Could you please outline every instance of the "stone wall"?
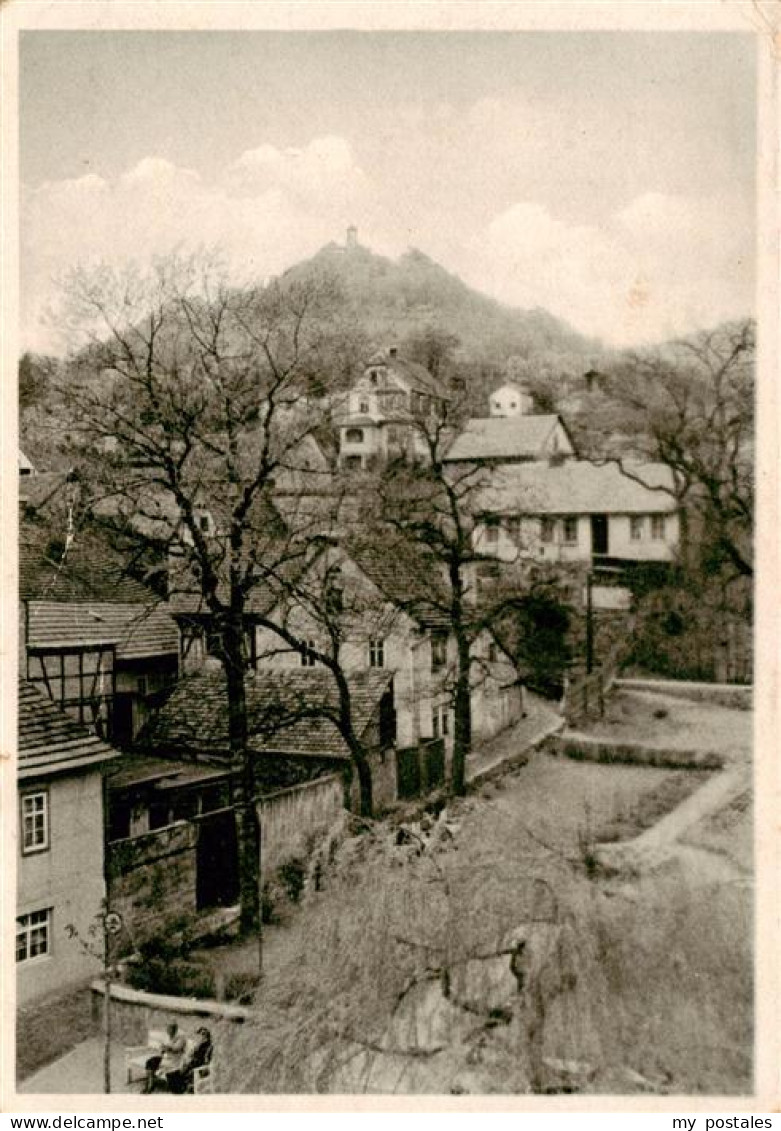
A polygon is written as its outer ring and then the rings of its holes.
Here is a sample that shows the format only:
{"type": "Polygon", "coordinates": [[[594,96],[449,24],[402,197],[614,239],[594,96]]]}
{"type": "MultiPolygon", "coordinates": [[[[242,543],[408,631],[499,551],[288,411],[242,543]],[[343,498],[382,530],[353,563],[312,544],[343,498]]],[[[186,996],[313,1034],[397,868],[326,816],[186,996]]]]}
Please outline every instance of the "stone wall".
{"type": "MultiPolygon", "coordinates": [[[[197,827],[189,822],[180,822],[140,836],[110,843],[107,850],[109,874],[111,878],[111,907],[122,915],[127,929],[123,937],[134,945],[168,927],[174,918],[194,915],[196,911],[196,851],[197,827]]],[[[120,948],[126,949],[123,941],[120,948]]]]}

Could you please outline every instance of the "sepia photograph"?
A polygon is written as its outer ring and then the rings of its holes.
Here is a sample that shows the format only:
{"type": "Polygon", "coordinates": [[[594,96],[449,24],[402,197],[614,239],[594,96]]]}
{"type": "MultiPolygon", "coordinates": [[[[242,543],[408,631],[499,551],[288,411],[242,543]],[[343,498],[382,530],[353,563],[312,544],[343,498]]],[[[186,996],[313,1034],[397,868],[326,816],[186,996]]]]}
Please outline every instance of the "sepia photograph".
{"type": "Polygon", "coordinates": [[[623,1097],[651,1105],[663,1097],[753,1097],[757,1069],[754,772],[754,579],[757,391],[760,103],[764,5],[730,30],[436,26],[213,25],[20,27],[17,34],[18,298],[3,403],[17,406],[12,522],[17,524],[18,590],[12,601],[16,759],[8,769],[6,879],[15,907],[15,1091],[23,1097],[220,1097],[623,1097]]]}

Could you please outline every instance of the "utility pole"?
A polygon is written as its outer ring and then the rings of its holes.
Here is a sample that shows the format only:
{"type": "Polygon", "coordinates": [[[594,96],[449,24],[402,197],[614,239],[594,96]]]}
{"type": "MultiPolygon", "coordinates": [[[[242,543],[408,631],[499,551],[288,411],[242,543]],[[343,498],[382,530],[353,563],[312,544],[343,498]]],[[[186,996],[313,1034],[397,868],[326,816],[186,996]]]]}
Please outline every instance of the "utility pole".
{"type": "Polygon", "coordinates": [[[592,594],[593,574],[590,568],[586,575],[586,671],[587,675],[591,674],[593,669],[594,652],[593,625],[593,599],[592,594]]]}
{"type": "Polygon", "coordinates": [[[111,934],[109,928],[109,912],[103,916],[104,954],[104,968],[103,972],[104,992],[103,1026],[104,1034],[104,1093],[111,1094],[111,961],[112,957],[111,934]]]}

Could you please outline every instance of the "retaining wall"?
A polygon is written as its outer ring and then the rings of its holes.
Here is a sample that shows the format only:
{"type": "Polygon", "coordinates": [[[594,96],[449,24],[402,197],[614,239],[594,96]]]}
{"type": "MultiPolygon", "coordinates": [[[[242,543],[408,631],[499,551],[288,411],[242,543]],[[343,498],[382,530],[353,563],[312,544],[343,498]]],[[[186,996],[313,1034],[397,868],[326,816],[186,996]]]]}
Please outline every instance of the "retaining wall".
{"type": "Polygon", "coordinates": [[[709,702],[728,707],[745,710],[751,710],[753,703],[753,686],[749,685],[656,679],[634,678],[624,678],[616,680],[615,686],[620,689],[651,692],[701,702],[709,702]]]}
{"type": "MultiPolygon", "coordinates": [[[[241,1023],[253,1016],[253,1011],[245,1007],[221,1002],[148,993],[115,983],[111,988],[111,1012],[112,1034],[117,1041],[126,1045],[145,1044],[149,1029],[164,1029],[171,1020],[188,1032],[203,1024],[210,1028],[225,1023],[241,1023]]],[[[96,1018],[102,1013],[105,988],[102,979],[96,979],[91,984],[93,1014],[96,1018]]]]}
{"type": "Polygon", "coordinates": [[[723,756],[713,751],[651,746],[639,743],[619,743],[594,738],[570,730],[560,735],[553,736],[546,742],[546,748],[551,752],[577,760],[604,763],[620,763],[678,769],[714,770],[724,768],[723,756]]]}

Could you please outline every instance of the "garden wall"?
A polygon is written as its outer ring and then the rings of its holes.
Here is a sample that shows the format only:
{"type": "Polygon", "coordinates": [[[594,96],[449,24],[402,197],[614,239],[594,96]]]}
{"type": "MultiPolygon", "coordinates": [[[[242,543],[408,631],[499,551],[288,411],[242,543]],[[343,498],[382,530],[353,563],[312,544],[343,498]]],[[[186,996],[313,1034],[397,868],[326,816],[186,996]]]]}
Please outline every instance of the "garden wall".
{"type": "Polygon", "coordinates": [[[753,701],[753,689],[752,685],[702,682],[664,679],[622,678],[615,683],[617,687],[628,690],[652,692],[700,702],[708,702],[723,706],[745,710],[751,710],[753,701]]]}
{"type": "Polygon", "coordinates": [[[262,839],[262,868],[267,877],[291,857],[303,855],[312,839],[325,833],[338,818],[344,807],[344,789],[341,774],[330,774],[324,777],[265,796],[258,805],[262,839]]]}
{"type": "Polygon", "coordinates": [[[190,822],[179,822],[146,834],[110,843],[107,847],[107,867],[110,878],[112,908],[121,915],[135,945],[164,929],[172,917],[194,914],[196,909],[196,851],[197,827],[190,822]]]}

